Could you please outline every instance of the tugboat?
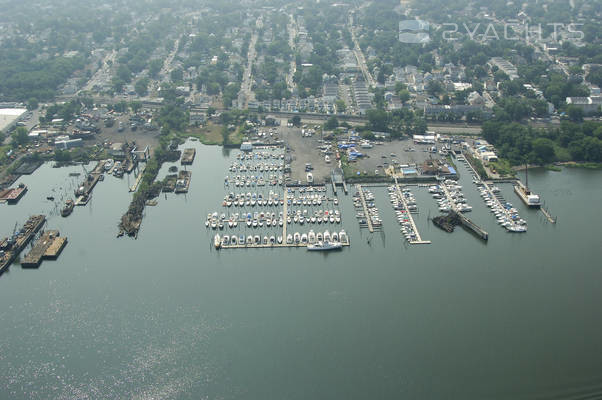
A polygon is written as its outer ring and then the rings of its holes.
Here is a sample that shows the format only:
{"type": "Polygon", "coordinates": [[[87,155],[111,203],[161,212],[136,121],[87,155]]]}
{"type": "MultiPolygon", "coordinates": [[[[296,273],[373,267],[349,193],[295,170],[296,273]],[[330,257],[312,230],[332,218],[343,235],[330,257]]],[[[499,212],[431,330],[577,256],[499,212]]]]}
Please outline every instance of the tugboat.
{"type": "Polygon", "coordinates": [[[61,211],[62,218],[63,217],[67,217],[68,216],[72,213],[74,206],[74,201],[70,199],[66,201],[65,205],[61,211]]]}

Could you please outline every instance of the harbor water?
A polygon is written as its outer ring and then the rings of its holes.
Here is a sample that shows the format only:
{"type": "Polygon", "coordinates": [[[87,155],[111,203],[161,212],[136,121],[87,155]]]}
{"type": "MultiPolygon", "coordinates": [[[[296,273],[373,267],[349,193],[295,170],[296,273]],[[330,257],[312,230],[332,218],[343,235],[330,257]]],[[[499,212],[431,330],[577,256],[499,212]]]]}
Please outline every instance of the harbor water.
{"type": "MultiPolygon", "coordinates": [[[[352,199],[354,187],[346,197],[339,191],[341,216],[352,245],[336,253],[309,252],[302,248],[214,250],[212,240],[215,232],[205,227],[207,213],[222,210],[223,196],[234,189],[224,187],[224,179],[236,151],[189,142],[184,147],[196,147],[189,194],[161,194],[157,206],[147,207],[138,239],[116,238],[118,221],[129,205],[134,177],[107,177],[97,185],[87,206],[77,207],[67,219],[59,211],[83,177],[82,167],[53,168],[49,163],[20,180],[30,189],[17,205],[0,205],[0,236],[7,236],[33,213],[49,217],[45,229],[57,229],[70,240],[57,261],[46,261],[37,269],[23,269],[16,264],[0,277],[0,399],[309,399],[416,398],[509,399],[592,398],[602,396],[602,210],[602,172],[574,169],[555,172],[529,170],[529,184],[559,221],[551,225],[539,211],[525,208],[508,183],[499,185],[507,201],[511,201],[528,223],[528,233],[509,233],[499,225],[482,200],[465,167],[459,166],[464,195],[474,211],[466,215],[490,234],[486,243],[459,227],[451,235],[436,228],[428,218],[438,215],[436,202],[425,188],[411,187],[421,213],[413,216],[422,237],[433,244],[411,246],[403,240],[384,186],[371,188],[384,228],[372,234],[358,226],[352,199]]],[[[159,174],[162,178],[172,164],[166,163],[159,174]]]]}

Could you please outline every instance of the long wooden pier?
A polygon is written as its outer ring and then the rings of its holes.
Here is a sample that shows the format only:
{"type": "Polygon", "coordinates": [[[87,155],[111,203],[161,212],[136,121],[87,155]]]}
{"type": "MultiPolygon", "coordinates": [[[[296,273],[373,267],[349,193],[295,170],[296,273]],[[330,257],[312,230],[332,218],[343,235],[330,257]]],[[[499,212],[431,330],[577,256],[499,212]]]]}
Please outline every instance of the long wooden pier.
{"type": "Polygon", "coordinates": [[[129,191],[131,192],[135,192],[137,189],[143,177],[145,168],[146,168],[146,164],[145,164],[144,168],[141,169],[134,183],[130,188],[129,191]]]}
{"type": "Polygon", "coordinates": [[[431,244],[431,241],[425,240],[422,239],[414,220],[409,210],[407,203],[398,183],[396,175],[394,178],[395,182],[395,187],[399,198],[402,202],[406,211],[406,214],[415,234],[416,234],[417,240],[408,241],[408,243],[413,244],[431,244]]]}
{"type": "Polygon", "coordinates": [[[554,224],[557,222],[557,218],[551,216],[551,215],[547,209],[543,206],[541,206],[540,209],[548,221],[549,222],[554,224]]]}
{"type": "Polygon", "coordinates": [[[358,191],[360,198],[361,203],[364,211],[364,215],[366,218],[366,220],[369,232],[373,233],[375,231],[374,230],[371,219],[371,215],[369,214],[367,205],[363,191],[362,187],[359,183],[358,185],[357,183],[356,188],[358,191]]]}

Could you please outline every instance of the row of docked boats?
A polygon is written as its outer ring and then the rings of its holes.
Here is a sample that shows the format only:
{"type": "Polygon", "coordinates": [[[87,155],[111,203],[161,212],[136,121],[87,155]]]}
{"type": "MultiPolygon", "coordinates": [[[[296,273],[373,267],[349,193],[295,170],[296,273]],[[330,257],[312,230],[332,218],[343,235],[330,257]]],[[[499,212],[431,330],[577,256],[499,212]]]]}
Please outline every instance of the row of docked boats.
{"type": "Polygon", "coordinates": [[[520,233],[527,232],[527,222],[519,216],[518,212],[511,203],[505,201],[499,188],[493,185],[490,185],[482,181],[477,174],[464,157],[457,157],[457,160],[461,161],[471,169],[473,182],[477,187],[485,203],[492,213],[496,218],[497,222],[509,232],[520,233]]]}
{"type": "Polygon", "coordinates": [[[235,156],[236,160],[245,161],[245,160],[249,161],[254,160],[267,160],[274,159],[272,160],[284,159],[284,154],[276,148],[271,148],[270,151],[255,151],[248,153],[240,153],[235,156]]]}
{"type": "Polygon", "coordinates": [[[428,190],[432,195],[438,204],[439,211],[444,212],[455,211],[464,213],[472,211],[472,206],[468,205],[463,193],[461,192],[462,186],[455,181],[449,179],[444,181],[439,185],[430,186],[428,190]]]}
{"type": "Polygon", "coordinates": [[[274,206],[282,206],[284,202],[279,193],[271,191],[266,195],[259,193],[253,193],[249,192],[245,194],[244,193],[234,194],[232,192],[225,196],[221,206],[228,207],[234,206],[237,207],[274,206]]]}
{"type": "Polygon", "coordinates": [[[323,232],[315,232],[311,230],[307,233],[296,232],[293,234],[288,234],[286,238],[274,235],[264,235],[263,237],[259,235],[222,235],[216,234],[214,237],[214,247],[219,248],[231,246],[270,246],[286,244],[289,245],[304,245],[308,246],[308,250],[333,250],[349,244],[349,239],[347,234],[343,229],[339,232],[334,231],[332,233],[327,230],[323,232]]]}
{"type": "Polygon", "coordinates": [[[225,186],[246,187],[267,186],[280,186],[284,183],[284,178],[282,174],[271,174],[264,176],[263,174],[261,175],[244,176],[238,175],[234,177],[226,176],[224,180],[225,186]]]}
{"type": "Polygon", "coordinates": [[[316,210],[312,212],[306,209],[304,210],[288,210],[286,217],[282,211],[277,214],[274,212],[265,211],[243,214],[239,213],[235,213],[228,216],[224,213],[220,214],[216,212],[208,214],[205,223],[205,227],[213,229],[223,229],[227,226],[229,228],[237,228],[239,223],[245,223],[248,228],[277,227],[282,227],[284,223],[291,224],[293,223],[302,225],[306,223],[309,224],[341,224],[341,215],[339,210],[316,210]]]}
{"type": "Polygon", "coordinates": [[[114,161],[113,159],[109,159],[104,162],[104,166],[103,167],[106,172],[110,172],[112,169],[112,172],[113,176],[118,177],[120,178],[124,176],[125,171],[122,165],[121,161],[114,161]]]}
{"type": "Polygon", "coordinates": [[[361,195],[359,191],[354,194],[353,199],[354,206],[356,209],[356,217],[360,225],[360,227],[364,227],[368,226],[368,221],[369,219],[373,228],[382,228],[382,219],[380,218],[379,211],[374,202],[375,198],[372,192],[366,189],[362,189],[363,194],[366,205],[366,212],[364,209],[361,199],[361,195]]]}
{"type": "Polygon", "coordinates": [[[420,239],[415,229],[411,219],[411,213],[417,213],[418,211],[415,198],[408,187],[401,190],[401,198],[395,186],[389,186],[388,190],[390,201],[394,209],[397,221],[401,226],[400,231],[407,242],[412,242],[420,239]]]}
{"type": "Polygon", "coordinates": [[[283,162],[251,164],[253,163],[234,163],[229,166],[229,171],[235,173],[254,172],[276,172],[284,170],[284,162],[283,162]]]}
{"type": "Polygon", "coordinates": [[[515,232],[519,233],[527,231],[527,222],[519,216],[518,210],[510,203],[504,200],[498,188],[488,186],[486,183],[480,182],[477,185],[481,195],[487,206],[497,219],[497,222],[509,232],[515,232]]]}

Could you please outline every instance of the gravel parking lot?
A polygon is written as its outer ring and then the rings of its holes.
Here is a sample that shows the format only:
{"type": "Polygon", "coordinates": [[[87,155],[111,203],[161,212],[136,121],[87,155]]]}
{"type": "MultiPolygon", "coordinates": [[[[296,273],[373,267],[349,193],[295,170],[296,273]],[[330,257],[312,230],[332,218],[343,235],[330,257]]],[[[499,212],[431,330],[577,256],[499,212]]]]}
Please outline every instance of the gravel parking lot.
{"type": "MultiPolygon", "coordinates": [[[[367,156],[351,163],[354,169],[363,173],[372,174],[376,171],[380,174],[384,174],[384,169],[397,163],[401,165],[421,165],[426,160],[431,158],[436,159],[441,158],[441,156],[427,151],[433,145],[415,145],[411,139],[404,139],[402,140],[396,140],[379,145],[375,145],[370,149],[365,149],[358,146],[357,150],[367,156]],[[407,151],[412,148],[416,151],[407,151]]],[[[442,147],[439,144],[438,148],[442,147]]]]}
{"type": "Polygon", "coordinates": [[[288,154],[291,158],[291,180],[294,182],[299,181],[306,182],[307,173],[305,171],[305,163],[311,163],[313,168],[312,173],[314,177],[314,182],[319,183],[325,182],[325,179],[330,176],[331,172],[337,165],[334,155],[330,156],[332,162],[328,163],[325,162],[325,156],[319,148],[323,144],[319,133],[311,137],[303,137],[301,128],[294,127],[290,128],[285,125],[279,128],[282,139],[287,145],[290,151],[288,154]]]}

